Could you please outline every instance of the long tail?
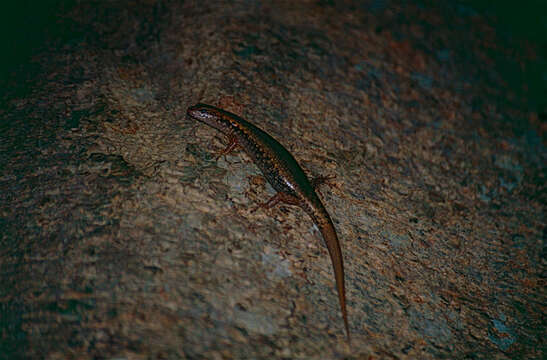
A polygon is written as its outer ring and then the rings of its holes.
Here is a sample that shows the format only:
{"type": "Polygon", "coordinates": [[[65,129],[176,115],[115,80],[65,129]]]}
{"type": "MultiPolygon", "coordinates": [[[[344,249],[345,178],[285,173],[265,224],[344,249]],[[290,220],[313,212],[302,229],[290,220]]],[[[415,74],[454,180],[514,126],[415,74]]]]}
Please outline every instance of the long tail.
{"type": "Polygon", "coordinates": [[[327,216],[317,217],[322,220],[316,219],[317,224],[321,232],[328,250],[332,262],[340,305],[346,332],[348,341],[350,343],[350,335],[347,316],[345,292],[345,282],[343,262],[343,258],[338,238],[331,220],[327,213],[327,216]]]}

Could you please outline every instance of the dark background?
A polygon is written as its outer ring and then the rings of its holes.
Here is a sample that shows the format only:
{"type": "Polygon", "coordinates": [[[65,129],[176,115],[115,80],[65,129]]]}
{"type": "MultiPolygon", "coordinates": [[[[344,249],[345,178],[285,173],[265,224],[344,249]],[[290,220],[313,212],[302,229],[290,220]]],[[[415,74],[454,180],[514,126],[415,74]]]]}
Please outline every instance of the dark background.
{"type": "MultiPolygon", "coordinates": [[[[53,41],[48,46],[61,46],[66,42],[86,35],[85,29],[77,28],[68,20],[58,17],[58,13],[64,13],[80,1],[71,0],[41,1],[21,0],[23,1],[4,1],[0,6],[3,20],[0,26],[1,42],[5,51],[0,64],[1,68],[0,76],[4,77],[15,74],[19,71],[29,71],[29,69],[21,70],[23,65],[27,64],[32,55],[44,49],[44,42],[48,40],[53,41]]],[[[544,0],[529,0],[517,2],[504,1],[470,0],[452,1],[453,6],[464,5],[471,11],[475,11],[482,16],[490,20],[500,34],[500,38],[505,38],[509,41],[527,41],[538,44],[538,48],[543,54],[543,60],[547,51],[547,6],[544,0]]],[[[547,106],[547,81],[546,64],[542,62],[528,65],[524,68],[519,68],[504,62],[501,58],[497,65],[507,81],[511,83],[515,89],[520,89],[523,82],[529,84],[529,91],[523,95],[528,99],[529,105],[542,112],[547,106]]],[[[424,8],[429,5],[429,1],[422,1],[424,8]]],[[[477,38],[482,35],[476,34],[477,38]]]]}

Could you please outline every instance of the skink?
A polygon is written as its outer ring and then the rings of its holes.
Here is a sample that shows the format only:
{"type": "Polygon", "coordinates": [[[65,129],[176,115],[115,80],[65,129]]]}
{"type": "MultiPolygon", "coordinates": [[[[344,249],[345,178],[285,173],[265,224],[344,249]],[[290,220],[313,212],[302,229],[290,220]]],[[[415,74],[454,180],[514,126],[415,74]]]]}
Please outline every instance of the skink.
{"type": "Polygon", "coordinates": [[[268,181],[277,192],[273,197],[258,207],[269,208],[280,202],[300,206],[312,219],[318,227],[323,237],[332,261],[341,311],[348,341],[350,341],[350,335],[347,317],[343,260],[339,241],[331,219],[315,190],[315,186],[310,182],[302,169],[292,155],[281,144],[268,134],[256,126],[234,114],[213,106],[200,103],[187,109],[187,113],[190,117],[208,125],[220,131],[228,137],[229,143],[225,150],[221,152],[219,156],[227,154],[239,146],[245,151],[260,169],[268,181]]]}

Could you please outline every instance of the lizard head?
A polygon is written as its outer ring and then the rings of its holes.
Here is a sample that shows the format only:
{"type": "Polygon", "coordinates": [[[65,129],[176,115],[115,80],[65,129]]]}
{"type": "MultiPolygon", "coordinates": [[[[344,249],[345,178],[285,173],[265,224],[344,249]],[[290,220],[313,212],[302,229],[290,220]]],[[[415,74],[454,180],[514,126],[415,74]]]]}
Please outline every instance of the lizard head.
{"type": "Polygon", "coordinates": [[[194,119],[204,123],[225,133],[229,130],[229,122],[227,118],[228,113],[225,111],[210,105],[199,103],[195,105],[188,108],[187,113],[190,117],[194,119]]]}

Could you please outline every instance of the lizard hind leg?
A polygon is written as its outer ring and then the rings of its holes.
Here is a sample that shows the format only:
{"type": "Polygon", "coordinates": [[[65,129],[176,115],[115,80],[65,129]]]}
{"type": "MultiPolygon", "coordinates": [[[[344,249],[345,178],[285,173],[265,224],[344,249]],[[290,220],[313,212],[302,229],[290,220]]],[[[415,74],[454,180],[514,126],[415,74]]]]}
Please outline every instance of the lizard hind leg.
{"type": "Polygon", "coordinates": [[[299,198],[293,195],[281,192],[277,192],[275,195],[270,198],[267,202],[263,203],[262,203],[257,206],[252,210],[251,211],[252,213],[259,209],[259,208],[268,209],[276,205],[281,202],[284,203],[292,205],[300,205],[301,201],[299,198]]]}
{"type": "Polygon", "coordinates": [[[332,180],[337,176],[333,175],[331,176],[319,176],[311,180],[311,184],[314,189],[320,193],[321,193],[320,189],[318,188],[323,184],[327,184],[331,189],[334,185],[329,181],[332,180]]]}

